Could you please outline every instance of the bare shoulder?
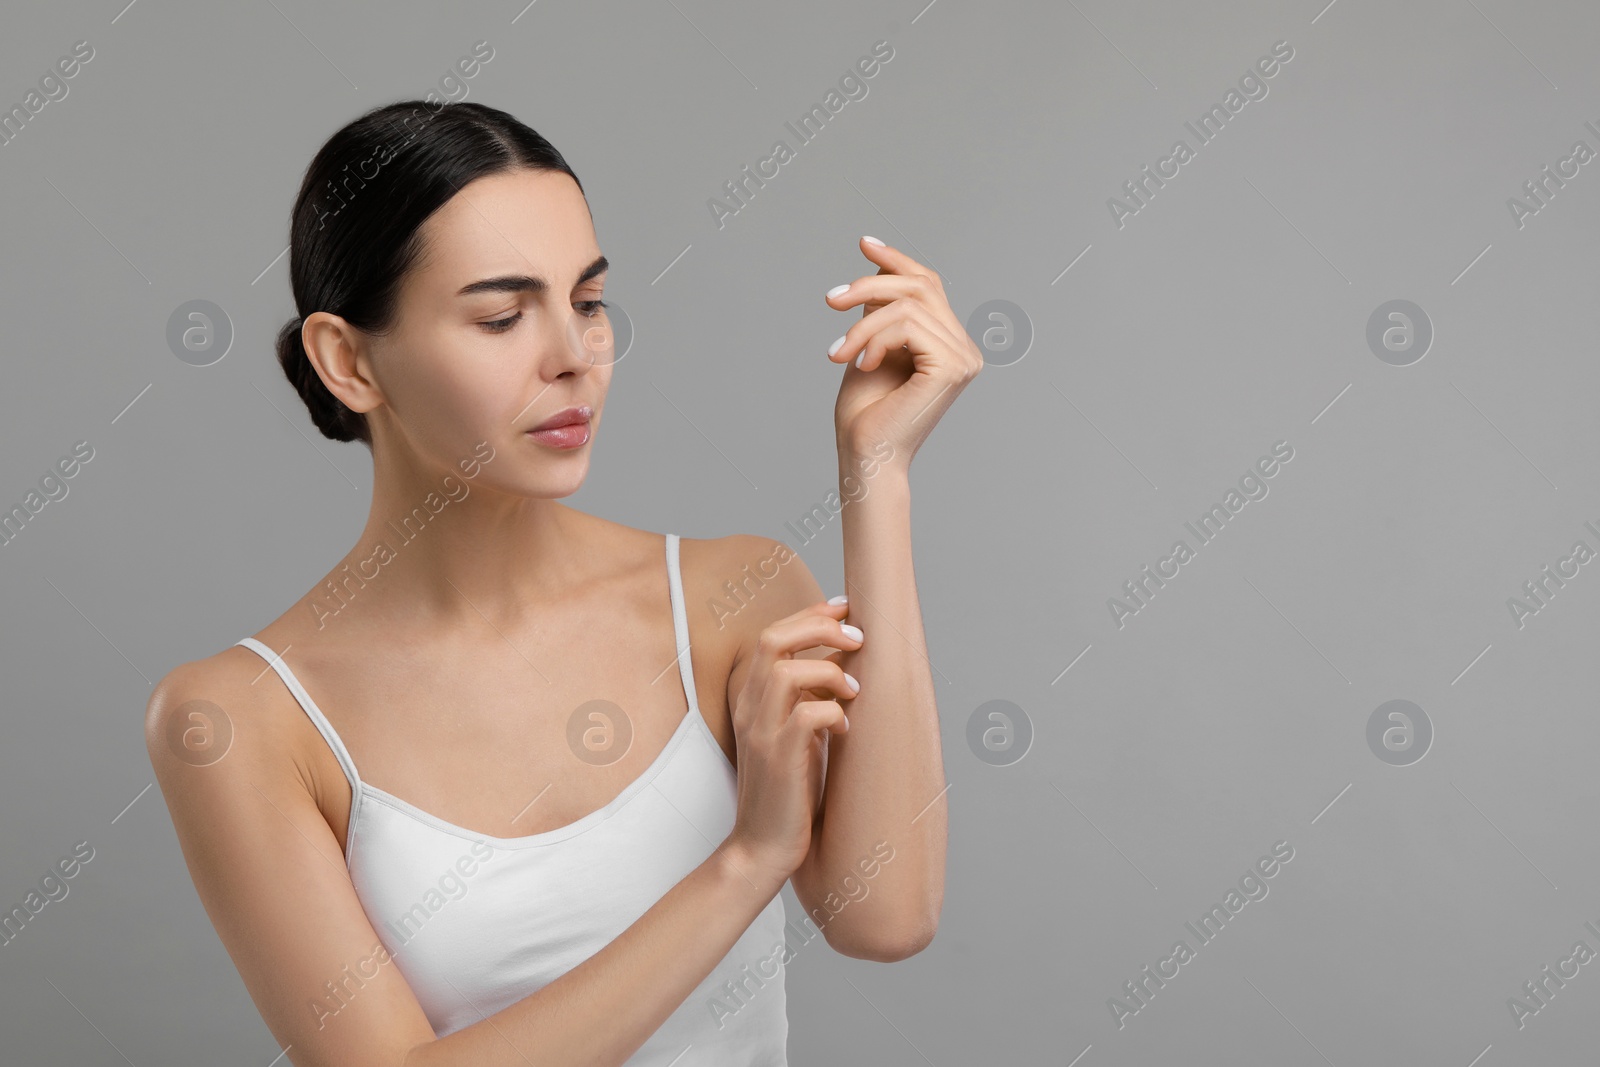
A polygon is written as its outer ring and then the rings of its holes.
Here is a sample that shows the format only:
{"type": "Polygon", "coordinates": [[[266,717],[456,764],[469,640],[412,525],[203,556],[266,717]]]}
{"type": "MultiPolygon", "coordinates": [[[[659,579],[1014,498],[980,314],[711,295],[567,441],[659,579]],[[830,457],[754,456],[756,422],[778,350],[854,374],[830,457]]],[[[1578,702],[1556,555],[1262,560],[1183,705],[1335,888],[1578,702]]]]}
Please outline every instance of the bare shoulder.
{"type": "Polygon", "coordinates": [[[738,664],[747,658],[762,630],[769,624],[827,598],[798,552],[784,541],[757,534],[734,534],[708,539],[682,539],[680,550],[686,607],[695,639],[716,642],[731,683],[738,664]]]}
{"type": "Polygon", "coordinates": [[[171,669],[155,686],[147,702],[144,726],[147,752],[164,789],[203,780],[183,773],[185,768],[208,767],[228,761],[231,769],[249,769],[253,780],[259,775],[299,775],[303,738],[299,725],[284,706],[289,694],[281,687],[257,684],[263,673],[272,672],[266,661],[247,648],[235,645],[202,659],[185,662],[171,669]]]}
{"type": "Polygon", "coordinates": [[[224,742],[217,732],[230,733],[231,717],[223,708],[230,704],[237,710],[242,697],[250,692],[242,677],[244,662],[229,649],[205,658],[182,663],[172,668],[157,682],[147,702],[145,718],[145,736],[153,763],[159,764],[174,758],[193,764],[214,755],[203,750],[224,742]]]}

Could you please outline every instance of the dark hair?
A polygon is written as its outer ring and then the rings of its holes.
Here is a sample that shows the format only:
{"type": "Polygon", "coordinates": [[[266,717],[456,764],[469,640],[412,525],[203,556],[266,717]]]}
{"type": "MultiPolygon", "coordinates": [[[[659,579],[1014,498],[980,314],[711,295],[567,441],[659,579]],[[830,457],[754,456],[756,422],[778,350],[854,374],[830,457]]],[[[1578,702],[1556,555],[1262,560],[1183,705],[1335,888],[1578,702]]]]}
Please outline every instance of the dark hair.
{"type": "Polygon", "coordinates": [[[474,102],[435,104],[418,99],[391,103],[368,111],[333,134],[311,160],[292,210],[289,256],[291,286],[298,314],[281,328],[275,343],[281,367],[307,406],[318,429],[332,440],[372,442],[364,415],[350,410],[328,390],[307,356],[300,333],[306,316],[319,310],[337,314],[361,330],[380,335],[393,326],[400,283],[422,253],[421,225],[470,180],[516,168],[561,171],[582,187],[566,160],[543,136],[505,112],[474,102]]]}

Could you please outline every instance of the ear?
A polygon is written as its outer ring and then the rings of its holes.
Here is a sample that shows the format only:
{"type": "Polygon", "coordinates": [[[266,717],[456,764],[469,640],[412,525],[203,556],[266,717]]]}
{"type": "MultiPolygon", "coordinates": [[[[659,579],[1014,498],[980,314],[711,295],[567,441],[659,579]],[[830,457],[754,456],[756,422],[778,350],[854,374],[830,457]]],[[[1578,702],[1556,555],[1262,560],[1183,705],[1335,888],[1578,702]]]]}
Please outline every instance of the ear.
{"type": "Polygon", "coordinates": [[[329,391],[353,412],[364,413],[377,407],[385,400],[372,374],[368,344],[364,334],[338,315],[320,311],[307,316],[302,326],[302,343],[313,368],[329,391]]]}

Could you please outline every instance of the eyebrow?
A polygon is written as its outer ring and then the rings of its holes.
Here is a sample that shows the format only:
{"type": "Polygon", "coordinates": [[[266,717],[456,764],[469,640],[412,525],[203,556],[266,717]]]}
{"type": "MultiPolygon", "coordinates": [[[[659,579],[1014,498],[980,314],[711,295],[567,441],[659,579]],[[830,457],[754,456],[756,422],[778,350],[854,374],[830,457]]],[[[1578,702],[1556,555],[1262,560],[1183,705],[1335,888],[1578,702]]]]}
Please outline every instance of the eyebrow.
{"type": "MultiPolygon", "coordinates": [[[[545,279],[535,275],[520,274],[494,277],[473,282],[459,289],[458,295],[465,296],[481,293],[524,292],[539,294],[549,291],[552,285],[545,279]]],[[[609,270],[609,260],[602,254],[586,267],[576,280],[575,286],[580,285],[609,270]]]]}

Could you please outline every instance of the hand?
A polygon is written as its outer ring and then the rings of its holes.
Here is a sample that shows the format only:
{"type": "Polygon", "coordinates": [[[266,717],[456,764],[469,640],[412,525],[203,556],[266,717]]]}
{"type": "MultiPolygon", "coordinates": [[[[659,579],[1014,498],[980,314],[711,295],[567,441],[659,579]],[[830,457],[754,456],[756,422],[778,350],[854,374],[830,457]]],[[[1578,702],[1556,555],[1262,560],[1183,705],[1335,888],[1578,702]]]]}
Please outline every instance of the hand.
{"type": "Polygon", "coordinates": [[[844,734],[849,726],[838,698],[849,699],[856,695],[843,670],[833,659],[795,659],[794,654],[823,644],[851,652],[863,644],[840,627],[849,605],[820,603],[772,623],[761,631],[749,672],[730,712],[736,738],[737,814],[727,842],[742,864],[756,869],[745,873],[774,878],[780,886],[801,864],[811,847],[814,818],[821,803],[827,732],[844,734]]]}
{"type": "Polygon", "coordinates": [[[845,292],[825,299],[837,311],[861,304],[864,316],[844,334],[829,358],[836,363],[848,363],[835,406],[836,437],[840,445],[858,451],[873,449],[887,439],[908,462],[939,418],[984,365],[982,353],[948,305],[939,275],[894,248],[860,239],[861,252],[880,267],[877,275],[856,278],[845,292]]]}

